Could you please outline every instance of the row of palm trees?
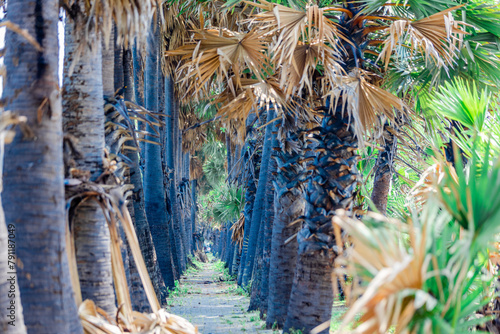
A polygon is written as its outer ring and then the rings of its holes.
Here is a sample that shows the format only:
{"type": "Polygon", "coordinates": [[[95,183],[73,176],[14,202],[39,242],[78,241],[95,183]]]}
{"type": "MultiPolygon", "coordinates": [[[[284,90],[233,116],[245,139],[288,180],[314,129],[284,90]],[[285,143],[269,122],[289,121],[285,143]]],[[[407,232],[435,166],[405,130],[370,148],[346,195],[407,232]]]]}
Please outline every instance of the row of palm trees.
{"type": "Polygon", "coordinates": [[[189,153],[183,153],[179,119],[179,105],[174,98],[173,80],[163,72],[161,49],[166,8],[158,1],[143,1],[131,5],[127,2],[41,1],[13,1],[4,4],[6,33],[5,69],[6,74],[3,98],[1,155],[4,165],[2,182],[3,208],[0,218],[2,259],[1,264],[1,314],[0,327],[2,333],[82,333],[89,330],[87,322],[83,327],[79,317],[88,305],[82,302],[88,299],[114,319],[117,312],[126,318],[132,310],[155,313],[165,303],[169,291],[186,268],[187,258],[197,247],[194,238],[196,203],[192,201],[189,177],[189,153]],[[59,88],[58,67],[58,25],[61,13],[65,17],[63,86],[59,88]],[[15,259],[9,259],[7,244],[15,242],[15,259]],[[14,290],[7,280],[15,272],[14,290]],[[133,233],[129,228],[130,216],[133,222],[133,233]],[[15,304],[14,313],[6,308],[15,304]],[[9,233],[16,237],[7,241],[9,233]],[[7,316],[15,313],[15,321],[7,316]]]}
{"type": "MultiPolygon", "coordinates": [[[[267,327],[276,325],[288,332],[293,328],[308,331],[330,320],[336,282],[331,278],[341,242],[331,222],[336,210],[345,209],[352,214],[360,214],[357,195],[362,189],[358,165],[358,149],[379,141],[381,147],[375,170],[371,207],[385,214],[394,166],[397,143],[407,129],[419,122],[420,96],[441,89],[441,85],[458,77],[485,86],[497,87],[498,75],[497,29],[483,25],[486,17],[498,23],[498,6],[492,2],[450,1],[437,4],[425,1],[403,3],[364,1],[355,3],[328,1],[313,3],[290,2],[286,4],[258,1],[226,4],[221,11],[227,10],[228,21],[192,24],[196,29],[190,44],[166,53],[170,56],[183,56],[178,71],[181,83],[186,85],[185,96],[211,100],[220,105],[220,113],[240,132],[249,114],[258,113],[266,130],[262,134],[261,163],[253,161],[252,136],[248,135],[241,154],[243,165],[254,165],[240,184],[246,187],[245,221],[242,248],[238,250],[235,243],[227,244],[231,235],[225,226],[216,240],[216,250],[243,287],[251,285],[253,301],[266,316],[267,327]],[[265,190],[269,191],[268,167],[271,172],[275,197],[271,207],[275,218],[266,215],[265,190]],[[279,123],[278,142],[269,131],[271,122],[279,123]],[[268,166],[273,157],[277,160],[279,168],[268,166]],[[266,230],[272,230],[272,238],[266,239],[266,230]],[[273,249],[268,258],[266,249],[273,249]]],[[[186,4],[183,11],[198,13],[199,7],[186,4]]]]}
{"type": "MultiPolygon", "coordinates": [[[[186,268],[188,255],[196,250],[196,185],[201,176],[194,163],[209,129],[211,137],[223,135],[226,146],[227,182],[245,187],[245,202],[239,222],[241,240],[233,240],[230,218],[213,234],[214,249],[245,289],[251,286],[252,308],[260,309],[268,327],[309,331],[330,319],[336,285],[332,272],[342,242],[331,220],[339,208],[358,215],[362,178],[358,169],[359,154],[366,145],[374,146],[377,139],[382,143],[374,178],[373,207],[384,213],[394,166],[394,155],[403,130],[421,121],[416,115],[421,105],[415,97],[440,88],[442,83],[460,77],[487,87],[498,83],[498,28],[487,20],[499,21],[497,4],[487,2],[453,0],[436,3],[420,0],[406,3],[378,1],[340,2],[194,1],[97,2],[37,0],[34,7],[27,0],[9,0],[6,9],[9,29],[6,36],[4,108],[18,116],[6,124],[17,132],[4,149],[3,200],[6,226],[15,225],[18,287],[16,327],[9,326],[6,316],[0,322],[7,333],[82,333],[76,305],[89,298],[110,315],[131,305],[136,311],[156,311],[186,268]],[[57,86],[57,29],[60,7],[66,12],[63,88],[57,86]],[[115,218],[125,217],[124,203],[132,216],[147,278],[123,220],[118,231],[113,230],[115,218]],[[206,124],[199,116],[215,105],[219,116],[208,115],[206,124]],[[116,253],[116,234],[122,234],[121,252],[116,253]],[[132,296],[122,291],[124,275],[132,296]],[[156,297],[148,294],[148,279],[156,297]]],[[[0,306],[8,305],[6,277],[0,275],[0,306]]]]}

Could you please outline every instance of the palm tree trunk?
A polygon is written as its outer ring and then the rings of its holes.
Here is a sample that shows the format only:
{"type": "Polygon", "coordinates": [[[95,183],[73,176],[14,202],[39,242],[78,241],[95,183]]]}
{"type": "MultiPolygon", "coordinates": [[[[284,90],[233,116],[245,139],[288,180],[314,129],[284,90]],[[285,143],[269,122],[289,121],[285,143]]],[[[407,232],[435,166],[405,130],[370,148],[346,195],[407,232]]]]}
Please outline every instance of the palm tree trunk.
{"type": "MultiPolygon", "coordinates": [[[[397,143],[397,139],[395,139],[393,134],[388,131],[389,130],[384,129],[384,138],[385,142],[384,146],[384,150],[379,152],[378,158],[375,166],[374,183],[371,198],[375,206],[380,213],[385,215],[387,210],[387,204],[391,183],[394,157],[396,153],[397,143]]],[[[387,127],[387,123],[384,127],[387,127]]]]}
{"type": "Polygon", "coordinates": [[[153,240],[145,209],[144,193],[142,179],[139,167],[139,160],[137,152],[132,151],[127,154],[127,157],[131,160],[130,173],[131,182],[134,186],[133,192],[131,197],[134,207],[135,217],[134,221],[142,253],[145,259],[147,269],[152,281],[157,295],[162,303],[166,301],[166,285],[170,287],[175,285],[173,272],[171,272],[169,276],[163,276],[159,266],[157,252],[153,240]]]}
{"type": "MultiPolygon", "coordinates": [[[[9,334],[26,334],[26,329],[17,280],[17,277],[12,274],[16,272],[15,265],[15,238],[16,234],[15,225],[11,224],[7,227],[5,223],[5,217],[2,205],[1,193],[3,188],[2,183],[2,178],[0,177],[0,309],[0,329],[2,333],[9,334]],[[9,241],[11,245],[9,248],[9,241]]],[[[1,176],[3,171],[4,151],[4,141],[3,134],[0,132],[0,176],[1,176]]]]}
{"type": "Polygon", "coordinates": [[[115,39],[114,37],[116,29],[114,22],[110,34],[110,38],[106,41],[104,37],[102,39],[102,75],[103,95],[110,97],[113,97],[115,92],[114,86],[114,82],[115,68],[114,70],[115,62],[114,56],[115,44],[115,39]]]}
{"type": "Polygon", "coordinates": [[[271,131],[272,135],[272,145],[270,161],[267,171],[268,176],[266,182],[264,199],[263,216],[259,233],[259,239],[252,279],[252,291],[249,311],[259,309],[262,313],[267,306],[264,309],[263,305],[267,304],[268,290],[269,261],[270,239],[270,233],[272,226],[274,215],[274,207],[273,203],[274,191],[274,177],[277,167],[275,159],[276,151],[278,147],[277,134],[277,125],[274,121],[271,131]],[[269,246],[265,245],[269,242],[269,246]],[[266,266],[266,260],[267,262],[267,269],[266,266]]]}
{"type": "MultiPolygon", "coordinates": [[[[101,54],[101,43],[96,43],[94,51],[84,47],[76,64],[73,73],[69,74],[69,68],[74,61],[74,54],[80,43],[78,28],[82,27],[74,21],[67,20],[65,36],[65,58],[63,102],[64,110],[64,130],[79,140],[75,145],[80,155],[74,159],[78,169],[90,173],[90,180],[95,181],[103,171],[104,139],[104,120],[101,54]]],[[[95,200],[90,199],[78,205],[72,223],[75,240],[75,247],[78,264],[78,270],[83,299],[91,299],[100,307],[110,314],[114,314],[116,310],[111,263],[110,239],[109,230],[104,215],[100,206],[95,200]]],[[[82,20],[80,16],[75,20],[82,20]]]]}
{"type": "MultiPolygon", "coordinates": [[[[299,255],[296,268],[287,316],[284,327],[283,333],[293,333],[292,329],[300,330],[304,333],[308,333],[317,326],[329,320],[332,314],[333,298],[333,284],[332,280],[333,264],[333,256],[326,257],[319,254],[313,254],[305,253],[299,255]],[[295,309],[298,305],[302,309],[295,309]]],[[[320,333],[328,333],[327,329],[320,333]]]]}
{"type": "Polygon", "coordinates": [[[281,151],[277,156],[278,172],[275,184],[275,195],[274,204],[275,214],[272,233],[269,284],[268,310],[266,320],[266,327],[271,329],[274,325],[282,329],[286,318],[296,264],[298,244],[297,239],[292,237],[300,231],[300,224],[291,224],[304,214],[304,208],[305,204],[300,183],[300,178],[303,172],[302,164],[298,160],[302,158],[304,144],[299,131],[290,131],[282,144],[281,151]],[[295,143],[298,151],[288,151],[285,145],[295,143]]]}
{"type": "MultiPolygon", "coordinates": [[[[128,182],[134,186],[131,196],[129,200],[134,213],[133,221],[147,269],[157,296],[162,306],[166,301],[167,293],[163,277],[158,265],[156,251],[153,242],[146,216],[143,192],[143,184],[139,164],[139,152],[130,150],[126,154],[130,162],[128,176],[128,182]]],[[[130,265],[130,274],[132,282],[131,294],[135,309],[142,312],[150,312],[150,308],[135,264],[132,257],[129,253],[130,265]]],[[[130,49],[125,49],[123,55],[124,85],[124,97],[126,101],[134,101],[134,78],[133,57],[130,49]]]]}
{"type": "Polygon", "coordinates": [[[192,233],[191,235],[192,243],[192,247],[191,249],[194,253],[196,246],[196,240],[195,236],[196,232],[196,227],[197,205],[197,181],[198,180],[195,179],[191,180],[191,194],[192,198],[191,213],[191,224],[192,228],[191,229],[192,233]]]}
{"type": "Polygon", "coordinates": [[[232,275],[238,275],[239,266],[241,257],[241,249],[240,251],[239,245],[236,244],[234,248],[234,254],[233,258],[232,271],[229,273],[232,275]]]}
{"type": "Polygon", "coordinates": [[[139,106],[144,106],[144,66],[140,52],[138,48],[138,43],[135,43],[132,50],[133,66],[134,95],[135,100],[136,104],[141,105],[139,106]]]}
{"type": "Polygon", "coordinates": [[[166,134],[167,156],[167,166],[169,173],[168,181],[169,183],[169,187],[168,191],[171,208],[172,224],[175,235],[174,241],[177,255],[174,259],[179,272],[180,274],[185,270],[185,266],[183,242],[184,237],[182,229],[177,191],[176,176],[176,165],[175,157],[179,158],[177,146],[177,137],[176,137],[178,125],[178,107],[176,104],[174,90],[174,83],[172,78],[168,78],[166,84],[166,90],[168,85],[168,91],[166,91],[166,102],[167,106],[166,110],[167,114],[166,121],[166,134]]]}
{"type": "MultiPolygon", "coordinates": [[[[242,252],[240,260],[240,265],[238,271],[238,285],[242,286],[243,275],[246,258],[247,251],[248,247],[248,242],[250,233],[253,210],[255,199],[256,186],[252,169],[249,169],[246,174],[245,198],[244,215],[245,222],[244,223],[244,235],[243,239],[242,252]]],[[[252,140],[250,140],[250,134],[247,134],[247,138],[246,142],[245,147],[247,147],[246,157],[247,163],[253,163],[253,161],[257,161],[259,157],[252,157],[253,152],[255,151],[255,142],[252,140]],[[252,158],[252,161],[247,161],[252,158]]]]}
{"type": "Polygon", "coordinates": [[[261,318],[264,318],[263,314],[267,314],[268,307],[269,287],[270,260],[271,252],[272,232],[275,218],[274,211],[274,203],[276,175],[277,167],[276,156],[279,149],[279,146],[277,138],[277,122],[274,122],[273,131],[273,147],[272,156],[268,172],[268,179],[266,189],[266,209],[263,229],[262,262],[262,271],[260,289],[260,303],[258,307],[260,311],[261,318]]]}
{"type": "MultiPolygon", "coordinates": [[[[38,51],[23,37],[9,30],[6,33],[6,52],[4,60],[8,72],[3,97],[7,103],[7,109],[15,111],[18,115],[26,117],[33,136],[23,136],[19,130],[11,145],[5,148],[3,179],[4,184],[3,199],[6,226],[15,227],[15,260],[20,266],[15,269],[19,287],[16,298],[21,295],[22,308],[18,298],[16,304],[16,332],[23,332],[23,318],[28,331],[34,333],[82,333],[71,283],[65,241],[65,211],[62,139],[62,111],[57,78],[58,58],[58,26],[59,2],[54,0],[10,0],[8,7],[8,20],[24,29],[43,47],[43,51],[38,51]],[[42,114],[37,111],[44,102],[48,102],[42,110],[42,114]]],[[[11,275],[4,271],[0,275],[3,287],[5,274],[11,275]]],[[[2,324],[7,317],[2,310],[2,324]]],[[[1,236],[8,235],[0,231],[1,236]]]]}
{"type": "Polygon", "coordinates": [[[118,33],[116,27],[115,29],[113,38],[114,44],[114,90],[115,92],[124,87],[124,77],[123,56],[123,46],[117,44],[118,33]]]}
{"type": "MultiPolygon", "coordinates": [[[[165,197],[166,193],[163,184],[163,177],[161,161],[161,149],[159,145],[147,144],[145,147],[146,165],[145,163],[144,183],[145,210],[158,257],[158,263],[167,287],[174,287],[173,270],[171,264],[171,248],[165,197]]],[[[151,111],[158,111],[158,48],[157,43],[159,37],[151,32],[148,44],[148,56],[146,60],[145,87],[147,87],[145,92],[146,108],[151,111]]],[[[153,132],[153,129],[148,124],[147,128],[148,132],[153,132]]],[[[154,28],[155,23],[151,24],[154,28]]]]}
{"type": "MultiPolygon", "coordinates": [[[[308,166],[311,171],[308,177],[309,182],[305,194],[306,205],[305,210],[305,221],[298,235],[299,253],[288,310],[288,314],[284,327],[284,333],[288,333],[293,328],[308,332],[318,325],[330,320],[333,303],[333,284],[332,280],[333,264],[336,255],[333,249],[336,244],[331,219],[337,209],[351,209],[354,203],[353,195],[358,183],[359,176],[356,167],[358,157],[355,153],[357,142],[348,119],[341,116],[342,112],[338,109],[334,116],[330,112],[323,118],[321,126],[314,136],[316,156],[313,163],[308,166]]],[[[329,332],[324,329],[323,333],[329,332]]]]}
{"type": "MultiPolygon", "coordinates": [[[[267,183],[268,170],[271,157],[272,137],[272,131],[273,123],[268,123],[265,132],[262,156],[259,177],[258,186],[254,203],[250,234],[249,238],[247,254],[245,261],[246,261],[243,274],[242,285],[246,286],[251,278],[256,251],[257,240],[263,214],[263,207],[265,191],[267,183]]],[[[274,119],[275,111],[273,107],[271,107],[268,112],[267,120],[271,120],[274,119]]]]}
{"type": "Polygon", "coordinates": [[[247,312],[258,310],[259,306],[261,302],[261,293],[260,288],[262,277],[262,269],[263,265],[262,261],[263,237],[264,221],[260,225],[258,236],[258,241],[256,247],[256,253],[252,272],[252,276],[250,296],[250,301],[249,306],[247,312]]]}

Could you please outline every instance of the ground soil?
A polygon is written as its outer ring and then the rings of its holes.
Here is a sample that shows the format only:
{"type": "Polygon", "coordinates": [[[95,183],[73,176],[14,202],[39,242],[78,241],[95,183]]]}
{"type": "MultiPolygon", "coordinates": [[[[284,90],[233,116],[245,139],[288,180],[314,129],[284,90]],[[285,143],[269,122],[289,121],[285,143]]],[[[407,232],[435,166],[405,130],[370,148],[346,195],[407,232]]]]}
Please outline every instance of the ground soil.
{"type": "Polygon", "coordinates": [[[169,299],[169,312],[184,317],[197,327],[199,332],[205,334],[255,333],[264,334],[272,334],[273,330],[265,330],[265,322],[260,320],[258,312],[246,312],[249,304],[249,298],[236,285],[234,281],[223,281],[223,276],[221,272],[216,270],[214,263],[203,263],[198,271],[190,273],[180,280],[179,286],[169,299]]]}

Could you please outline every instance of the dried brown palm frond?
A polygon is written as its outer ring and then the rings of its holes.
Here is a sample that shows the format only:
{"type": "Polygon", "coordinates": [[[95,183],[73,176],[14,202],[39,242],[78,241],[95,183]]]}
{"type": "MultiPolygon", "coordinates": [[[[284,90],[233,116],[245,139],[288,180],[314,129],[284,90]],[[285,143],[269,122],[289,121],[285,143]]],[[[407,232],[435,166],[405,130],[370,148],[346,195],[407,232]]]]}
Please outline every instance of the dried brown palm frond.
{"type": "MultiPolygon", "coordinates": [[[[362,134],[369,130],[373,130],[378,128],[380,124],[380,120],[379,116],[385,117],[394,122],[395,113],[394,109],[402,112],[406,109],[403,101],[394,95],[387,91],[370,83],[368,73],[360,70],[353,70],[349,75],[342,78],[341,84],[334,86],[330,92],[325,95],[332,98],[332,108],[336,108],[337,105],[342,104],[343,110],[347,110],[349,116],[353,118],[354,122],[355,132],[358,138],[362,138],[362,134]]],[[[360,141],[361,146],[364,141],[360,141]]]]}
{"type": "Polygon", "coordinates": [[[200,179],[203,175],[203,171],[202,164],[200,160],[197,156],[191,156],[190,163],[190,180],[196,180],[200,179]]]}
{"type": "Polygon", "coordinates": [[[408,201],[412,201],[421,205],[425,204],[430,197],[438,194],[438,189],[443,187],[444,179],[446,176],[446,170],[448,170],[454,181],[458,184],[458,177],[454,168],[451,163],[442,160],[438,161],[435,160],[435,163],[426,169],[415,186],[410,191],[407,198],[408,201]]]}
{"type": "Polygon", "coordinates": [[[232,225],[230,229],[232,230],[232,241],[234,241],[238,246],[241,249],[243,245],[244,234],[244,230],[245,218],[243,213],[241,213],[240,218],[232,225]]]}
{"type": "Polygon", "coordinates": [[[169,313],[162,309],[156,312],[148,314],[136,312],[132,312],[131,320],[126,321],[120,314],[116,316],[118,322],[112,321],[112,316],[107,314],[90,300],[86,300],[79,306],[79,316],[86,334],[122,334],[126,333],[157,334],[198,334],[197,328],[183,318],[169,313]]]}
{"type": "Polygon", "coordinates": [[[241,33],[224,30],[207,29],[194,32],[194,42],[172,51],[165,53],[169,56],[181,56],[186,63],[179,68],[178,75],[182,82],[187,83],[192,85],[187,94],[204,92],[206,96],[211,83],[215,80],[220,83],[230,78],[234,74],[234,83],[236,87],[241,87],[241,82],[240,77],[244,70],[248,68],[257,76],[261,76],[265,69],[266,64],[269,62],[265,53],[267,47],[266,40],[255,29],[246,33],[241,33]]]}
{"type": "MultiPolygon", "coordinates": [[[[314,73],[317,69],[317,65],[321,64],[324,70],[324,76],[332,82],[338,82],[341,76],[345,74],[338,62],[334,50],[327,46],[322,42],[317,42],[307,43],[299,42],[294,51],[291,62],[284,63],[281,68],[281,74],[280,85],[288,96],[292,96],[297,94],[302,91],[305,86],[307,89],[308,96],[314,96],[315,94],[313,87],[314,73]]],[[[279,52],[282,52],[280,48],[279,52]]]]}
{"type": "Polygon", "coordinates": [[[207,138],[207,125],[195,126],[198,124],[202,123],[189,105],[187,105],[180,109],[179,117],[180,127],[182,131],[182,148],[183,152],[189,152],[193,155],[202,148],[201,147],[207,138]],[[189,128],[186,132],[185,130],[189,128]]]}
{"type": "Polygon", "coordinates": [[[447,67],[453,64],[456,52],[460,49],[463,35],[468,33],[460,29],[466,25],[455,20],[450,12],[462,6],[457,6],[416,21],[404,20],[397,20],[392,23],[388,30],[387,36],[384,42],[384,46],[379,56],[384,62],[387,70],[391,55],[396,46],[401,44],[406,46],[412,50],[417,50],[426,57],[426,62],[431,60],[439,66],[447,67]]]}
{"type": "Polygon", "coordinates": [[[24,116],[20,116],[10,111],[2,111],[0,114],[0,132],[1,138],[5,144],[11,143],[15,136],[15,131],[13,131],[13,127],[19,127],[22,133],[24,138],[33,138],[34,136],[32,131],[26,123],[28,119],[24,116]]]}
{"type": "MultiPolygon", "coordinates": [[[[188,12],[180,14],[183,3],[177,2],[162,5],[162,23],[160,26],[161,31],[160,36],[161,41],[160,45],[162,52],[175,50],[189,42],[192,36],[192,31],[202,29],[203,23],[199,20],[197,14],[188,12]]],[[[163,73],[167,76],[175,77],[175,76],[181,57],[161,57],[161,65],[163,73]]],[[[180,87],[178,86],[173,87],[177,91],[180,87]]]]}
{"type": "MultiPolygon", "coordinates": [[[[43,50],[42,46],[38,43],[36,39],[30,34],[28,32],[26,29],[23,29],[18,25],[10,21],[6,20],[1,22],[0,23],[0,27],[5,27],[10,30],[18,34],[23,37],[33,46],[38,50],[36,51],[42,52],[43,50]]],[[[2,7],[1,3],[0,7],[2,7]]]]}
{"type": "MultiPolygon", "coordinates": [[[[255,23],[259,23],[259,28],[267,34],[277,36],[277,40],[272,51],[276,54],[275,58],[279,64],[292,64],[295,51],[300,41],[305,42],[310,42],[319,41],[319,45],[324,46],[326,42],[334,48],[338,46],[337,40],[343,37],[336,24],[327,18],[325,15],[328,11],[315,5],[308,5],[305,10],[298,10],[278,4],[273,4],[264,0],[259,0],[258,4],[246,1],[250,5],[260,8],[263,12],[255,15],[251,20],[255,23]]],[[[334,49],[335,53],[341,50],[334,49]]]]}
{"type": "Polygon", "coordinates": [[[72,19],[76,20],[78,16],[83,15],[82,21],[76,21],[81,23],[80,29],[84,36],[83,40],[90,43],[95,42],[88,39],[92,34],[89,33],[91,29],[95,29],[102,34],[105,41],[110,41],[110,37],[113,23],[115,23],[118,34],[118,44],[123,44],[127,46],[132,43],[137,36],[137,41],[145,41],[149,30],[151,20],[158,9],[160,1],[156,0],[130,1],[126,0],[109,0],[101,1],[93,0],[82,2],[75,0],[62,0],[61,5],[72,19]],[[85,4],[81,8],[79,2],[85,4]]]}
{"type": "MultiPolygon", "coordinates": [[[[233,79],[229,80],[226,90],[221,93],[214,99],[213,104],[220,105],[218,114],[224,121],[233,121],[237,127],[235,131],[238,135],[238,139],[242,142],[244,138],[246,129],[245,126],[245,121],[249,114],[253,111],[259,114],[261,111],[268,110],[271,106],[279,112],[290,110],[296,110],[292,107],[296,104],[293,100],[288,100],[286,95],[282,90],[276,78],[270,76],[264,80],[244,79],[240,79],[241,85],[240,89],[235,87],[233,79]]],[[[303,109],[307,112],[307,108],[303,109]]]]}
{"type": "Polygon", "coordinates": [[[346,325],[354,320],[357,314],[363,313],[359,321],[360,325],[355,329],[354,333],[372,334],[377,333],[386,333],[392,326],[397,324],[397,333],[408,333],[403,330],[412,318],[417,309],[427,302],[432,303],[434,298],[423,291],[417,294],[419,301],[412,292],[405,295],[404,291],[416,291],[422,288],[429,263],[426,259],[426,233],[420,233],[409,224],[404,224],[396,220],[389,219],[379,214],[373,213],[368,213],[369,219],[387,225],[385,229],[375,230],[371,229],[362,222],[351,218],[344,211],[337,211],[337,215],[333,218],[336,223],[349,234],[352,245],[348,252],[348,257],[343,260],[353,273],[367,272],[369,277],[373,277],[368,287],[355,302],[344,317],[341,328],[345,329],[346,325]],[[401,232],[410,233],[410,246],[408,250],[401,241],[401,232]]]}

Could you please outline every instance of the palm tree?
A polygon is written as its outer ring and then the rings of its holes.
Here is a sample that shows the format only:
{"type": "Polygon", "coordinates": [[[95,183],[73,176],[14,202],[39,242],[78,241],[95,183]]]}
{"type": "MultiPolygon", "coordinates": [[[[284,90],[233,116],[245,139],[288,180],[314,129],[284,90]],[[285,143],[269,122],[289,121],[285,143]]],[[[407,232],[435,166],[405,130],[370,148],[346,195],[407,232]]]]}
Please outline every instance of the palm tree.
{"type": "MultiPolygon", "coordinates": [[[[89,181],[96,181],[104,171],[104,149],[105,145],[104,130],[105,117],[104,112],[101,55],[101,44],[98,32],[95,28],[89,31],[89,37],[93,42],[94,51],[82,43],[82,29],[85,18],[83,5],[76,4],[73,8],[77,13],[70,14],[65,26],[65,63],[63,84],[65,88],[63,96],[64,118],[64,131],[74,136],[78,141],[75,145],[80,155],[74,157],[75,167],[80,173],[87,174],[89,181]]],[[[90,299],[109,314],[114,314],[116,310],[111,263],[110,235],[104,214],[98,202],[93,200],[88,200],[78,204],[72,223],[72,228],[74,232],[76,257],[78,264],[78,271],[83,300],[90,299]]]]}
{"type": "Polygon", "coordinates": [[[277,328],[282,328],[286,318],[296,263],[298,244],[294,235],[300,231],[300,225],[296,222],[304,213],[303,187],[301,183],[301,177],[303,177],[304,165],[300,160],[304,158],[304,151],[305,147],[304,132],[298,124],[287,124],[281,128],[284,133],[280,137],[284,139],[280,142],[281,150],[277,155],[278,172],[276,177],[275,190],[276,194],[274,203],[275,215],[272,234],[269,282],[268,310],[266,320],[266,327],[271,328],[276,322],[277,328]],[[292,125],[292,130],[284,130],[292,125]]]}
{"type": "Polygon", "coordinates": [[[38,333],[84,333],[78,317],[74,294],[71,284],[65,241],[66,232],[62,138],[62,110],[57,78],[58,58],[58,30],[59,2],[54,0],[36,1],[13,0],[9,2],[8,19],[26,32],[32,39],[30,44],[24,37],[10,31],[6,33],[7,51],[5,55],[7,78],[4,94],[8,109],[27,119],[25,130],[19,131],[10,145],[6,147],[4,157],[6,163],[3,173],[4,191],[3,202],[6,224],[15,226],[15,235],[17,272],[16,277],[20,286],[18,292],[22,297],[22,305],[16,304],[19,329],[22,333],[21,312],[25,314],[24,321],[29,332],[38,333]]]}
{"type": "MultiPolygon", "coordinates": [[[[158,258],[158,263],[167,287],[173,287],[175,279],[174,272],[172,265],[172,258],[174,254],[171,243],[172,237],[169,230],[169,224],[167,219],[166,192],[164,188],[162,168],[161,151],[160,145],[147,144],[145,147],[145,157],[146,161],[144,175],[144,186],[145,208],[148,222],[150,227],[158,258]]],[[[154,112],[158,111],[158,72],[158,42],[157,40],[159,29],[156,22],[152,24],[152,30],[148,39],[148,55],[146,60],[145,79],[145,103],[147,109],[154,112]]],[[[153,133],[154,129],[148,124],[147,129],[149,133],[153,133]]]]}
{"type": "MultiPolygon", "coordinates": [[[[17,280],[14,276],[14,280],[8,273],[15,273],[15,252],[9,252],[9,238],[15,242],[15,226],[10,223],[8,228],[5,222],[5,217],[1,197],[1,192],[3,188],[1,177],[0,180],[0,243],[1,251],[0,255],[3,259],[0,263],[0,306],[2,309],[2,320],[0,320],[0,328],[3,333],[12,334],[26,334],[26,327],[24,323],[24,318],[17,280]],[[11,310],[13,314],[10,314],[11,310]]],[[[3,112],[0,116],[0,175],[2,175],[3,167],[4,143],[8,128],[19,121],[19,117],[14,116],[10,119],[10,113],[3,112]]]]}
{"type": "MultiPolygon", "coordinates": [[[[314,143],[311,147],[317,154],[309,166],[310,172],[305,193],[306,206],[303,226],[297,237],[299,244],[299,254],[284,332],[294,328],[309,331],[318,325],[330,319],[333,301],[332,276],[335,241],[331,219],[336,209],[353,207],[355,192],[359,181],[356,163],[358,159],[355,153],[364,131],[377,126],[377,113],[394,121],[393,108],[403,111],[403,104],[397,97],[378,87],[372,76],[379,71],[376,66],[377,56],[385,61],[387,67],[396,42],[405,43],[401,36],[408,38],[417,50],[433,41],[435,61],[444,66],[451,63],[452,55],[448,50],[455,42],[448,39],[449,33],[460,33],[456,28],[452,32],[447,29],[448,11],[414,22],[409,19],[399,19],[382,13],[383,6],[360,3],[322,8],[314,5],[294,9],[261,1],[260,7],[269,11],[256,15],[265,30],[278,36],[279,43],[275,48],[275,57],[283,63],[281,77],[283,82],[287,82],[290,91],[300,90],[312,97],[319,93],[326,98],[326,106],[318,108],[323,111],[321,124],[312,135],[314,143]],[[323,73],[316,89],[312,87],[311,77],[319,68],[323,73]],[[390,31],[387,36],[369,33],[387,29],[390,31]],[[368,28],[365,24],[375,16],[379,19],[368,28]],[[432,34],[423,29],[426,25],[433,26],[432,34]],[[369,43],[375,37],[385,39],[369,43]],[[383,47],[370,47],[382,43],[383,47]]],[[[431,57],[428,49],[426,56],[431,57]]]]}
{"type": "Polygon", "coordinates": [[[273,140],[272,139],[272,132],[273,122],[271,122],[275,117],[275,108],[270,107],[267,116],[267,124],[264,139],[260,170],[259,173],[259,180],[255,197],[252,216],[251,226],[247,251],[243,272],[242,285],[246,287],[252,276],[252,271],[254,267],[254,261],[256,253],[256,248],[264,210],[263,204],[265,203],[265,192],[266,190],[269,167],[271,158],[273,140]]]}
{"type": "Polygon", "coordinates": [[[233,32],[226,30],[221,34],[209,29],[195,32],[195,43],[181,48],[170,54],[183,56],[188,61],[180,70],[183,75],[183,82],[191,82],[190,89],[199,95],[205,94],[211,85],[219,85],[226,78],[226,88],[216,101],[222,103],[221,114],[239,120],[241,125],[251,109],[251,84],[240,74],[249,69],[256,83],[262,80],[269,86],[272,74],[276,76],[278,84],[272,88],[282,89],[288,100],[294,97],[304,99],[305,110],[316,109],[321,125],[310,132],[313,143],[308,146],[317,153],[309,165],[308,183],[305,194],[306,206],[303,227],[298,234],[299,254],[285,331],[292,328],[309,330],[330,318],[333,297],[331,276],[336,245],[331,220],[335,210],[341,208],[352,209],[359,180],[356,165],[358,158],[355,152],[363,140],[364,133],[382,125],[384,120],[394,121],[394,109],[402,111],[404,105],[400,99],[380,87],[387,68],[397,63],[399,57],[392,57],[395,50],[400,52],[400,45],[411,45],[409,53],[421,55],[427,64],[436,63],[436,68],[447,68],[452,64],[456,48],[455,44],[463,32],[455,27],[450,6],[444,6],[443,11],[430,16],[423,14],[420,2],[409,6],[387,6],[383,3],[373,2],[348,3],[322,2],[321,6],[292,3],[292,8],[264,1],[252,4],[261,11],[248,21],[257,25],[255,29],[242,25],[248,32],[233,32]],[[379,58],[384,66],[378,66],[379,58]]]}

